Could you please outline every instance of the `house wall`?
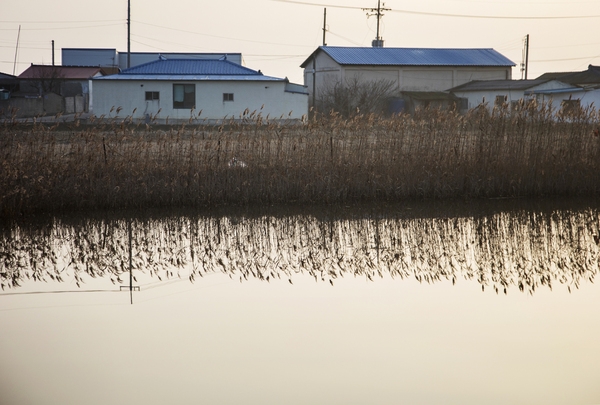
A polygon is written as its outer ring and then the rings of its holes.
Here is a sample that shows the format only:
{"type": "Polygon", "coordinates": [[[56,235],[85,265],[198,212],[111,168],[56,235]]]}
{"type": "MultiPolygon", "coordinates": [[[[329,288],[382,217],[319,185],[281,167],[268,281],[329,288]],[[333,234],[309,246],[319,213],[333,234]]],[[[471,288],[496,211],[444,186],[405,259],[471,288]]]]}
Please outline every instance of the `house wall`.
{"type": "Polygon", "coordinates": [[[494,108],[496,96],[506,95],[508,103],[535,98],[538,103],[552,103],[553,108],[557,111],[561,109],[561,104],[563,100],[580,100],[580,104],[582,108],[587,108],[591,106],[597,109],[600,104],[600,90],[571,92],[548,94],[536,94],[532,96],[525,95],[523,91],[512,91],[512,92],[497,90],[499,91],[475,92],[454,92],[453,94],[461,98],[466,98],[468,101],[468,109],[476,108],[485,101],[487,103],[487,107],[490,111],[494,108]]]}
{"type": "Polygon", "coordinates": [[[192,114],[195,118],[202,109],[199,119],[219,120],[228,117],[239,118],[246,109],[250,112],[261,112],[263,117],[301,119],[308,111],[307,94],[285,91],[286,83],[282,81],[276,82],[266,82],[204,81],[195,83],[196,99],[196,108],[193,112],[189,109],[173,109],[173,83],[191,84],[195,82],[152,81],[92,80],[91,89],[91,112],[98,117],[131,117],[135,119],[145,119],[147,115],[152,116],[158,115],[158,119],[189,120],[192,114]],[[146,101],[145,92],[159,92],[159,100],[146,101]],[[223,101],[223,93],[234,93],[234,101],[223,101]],[[116,109],[120,107],[121,109],[117,116],[116,109]]]}
{"type": "Polygon", "coordinates": [[[495,105],[496,96],[506,96],[505,102],[509,104],[512,102],[518,101],[526,98],[523,90],[487,90],[483,91],[453,92],[454,95],[460,98],[464,98],[468,100],[468,109],[476,108],[477,107],[485,102],[489,110],[493,109],[495,105]]]}
{"type": "Polygon", "coordinates": [[[549,94],[535,94],[535,97],[538,103],[552,103],[553,109],[560,110],[563,101],[568,100],[579,100],[582,108],[594,107],[597,110],[600,106],[600,90],[592,90],[588,91],[569,92],[549,94]]]}

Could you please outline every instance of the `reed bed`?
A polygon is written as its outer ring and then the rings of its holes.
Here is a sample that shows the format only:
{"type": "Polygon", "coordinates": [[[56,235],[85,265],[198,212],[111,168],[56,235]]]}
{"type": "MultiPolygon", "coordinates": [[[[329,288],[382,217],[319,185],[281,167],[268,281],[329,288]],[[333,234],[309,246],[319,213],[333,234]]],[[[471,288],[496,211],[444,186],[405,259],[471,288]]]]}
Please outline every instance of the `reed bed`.
{"type": "Polygon", "coordinates": [[[423,110],[414,115],[386,117],[359,115],[346,119],[335,114],[316,116],[304,123],[271,122],[253,114],[217,125],[150,126],[133,124],[130,120],[108,123],[37,124],[21,125],[14,122],[5,123],[0,130],[0,216],[11,217],[29,213],[103,209],[167,207],[206,207],[232,204],[237,205],[287,203],[346,203],[359,200],[388,201],[417,198],[494,198],[559,195],[596,195],[600,193],[600,159],[599,114],[593,108],[568,117],[557,115],[551,105],[523,106],[515,110],[478,108],[463,116],[453,111],[423,110]]]}

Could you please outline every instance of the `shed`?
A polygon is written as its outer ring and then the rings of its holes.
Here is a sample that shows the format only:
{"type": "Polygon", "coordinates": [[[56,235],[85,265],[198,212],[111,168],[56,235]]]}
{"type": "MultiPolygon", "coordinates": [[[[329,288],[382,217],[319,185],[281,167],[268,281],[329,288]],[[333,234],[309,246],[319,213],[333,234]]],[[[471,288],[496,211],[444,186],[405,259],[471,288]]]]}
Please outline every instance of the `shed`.
{"type": "Polygon", "coordinates": [[[51,92],[67,97],[81,95],[87,95],[89,92],[89,80],[94,77],[98,77],[105,74],[104,70],[100,67],[94,66],[75,66],[53,65],[38,65],[32,64],[22,73],[18,77],[21,83],[21,92],[26,93],[32,93],[42,95],[51,92]]]}
{"type": "Polygon", "coordinates": [[[314,105],[320,94],[327,90],[331,83],[341,83],[357,78],[366,81],[387,80],[397,85],[397,91],[438,92],[475,80],[511,79],[511,73],[514,63],[496,51],[488,48],[478,49],[411,48],[354,47],[320,46],[300,65],[304,70],[304,83],[311,95],[310,100],[314,105]]]}

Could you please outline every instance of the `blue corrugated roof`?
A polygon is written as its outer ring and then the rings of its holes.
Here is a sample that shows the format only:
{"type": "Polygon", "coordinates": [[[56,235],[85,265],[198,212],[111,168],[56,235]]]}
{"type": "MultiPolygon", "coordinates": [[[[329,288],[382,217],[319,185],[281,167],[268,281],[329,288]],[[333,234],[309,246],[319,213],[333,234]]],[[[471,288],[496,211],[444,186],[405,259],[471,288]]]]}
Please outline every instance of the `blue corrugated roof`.
{"type": "Polygon", "coordinates": [[[304,68],[319,50],[324,52],[341,65],[419,66],[498,66],[507,67],[516,66],[513,62],[493,49],[455,49],[433,48],[403,48],[349,47],[321,46],[300,66],[304,68]]]}
{"type": "Polygon", "coordinates": [[[167,59],[163,57],[160,59],[123,70],[119,75],[195,75],[199,76],[212,75],[228,76],[235,75],[262,75],[262,73],[256,71],[226,60],[177,59],[167,59]]]}

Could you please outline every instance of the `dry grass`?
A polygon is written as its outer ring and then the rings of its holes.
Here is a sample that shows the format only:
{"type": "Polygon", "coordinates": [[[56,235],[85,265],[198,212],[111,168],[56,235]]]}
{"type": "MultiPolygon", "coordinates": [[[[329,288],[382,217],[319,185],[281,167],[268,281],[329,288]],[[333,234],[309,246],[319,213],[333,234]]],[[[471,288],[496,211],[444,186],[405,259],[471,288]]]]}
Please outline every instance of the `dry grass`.
{"type": "Polygon", "coordinates": [[[599,118],[596,110],[587,110],[569,119],[553,118],[550,105],[516,111],[477,109],[464,116],[454,112],[422,111],[414,116],[403,115],[387,118],[359,115],[347,120],[334,115],[312,119],[304,124],[281,124],[258,118],[250,123],[233,121],[217,126],[150,127],[128,123],[58,126],[6,124],[0,129],[0,216],[10,217],[29,213],[122,208],[173,207],[194,207],[230,204],[311,203],[341,203],[360,200],[395,200],[412,198],[501,197],[553,195],[597,195],[600,191],[600,138],[597,134],[599,118]]]}

